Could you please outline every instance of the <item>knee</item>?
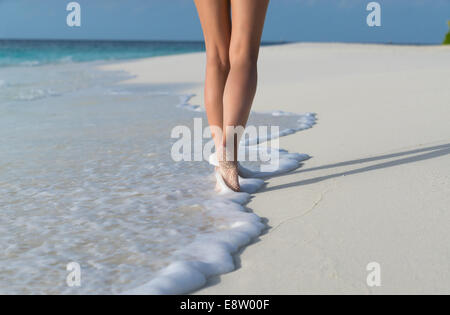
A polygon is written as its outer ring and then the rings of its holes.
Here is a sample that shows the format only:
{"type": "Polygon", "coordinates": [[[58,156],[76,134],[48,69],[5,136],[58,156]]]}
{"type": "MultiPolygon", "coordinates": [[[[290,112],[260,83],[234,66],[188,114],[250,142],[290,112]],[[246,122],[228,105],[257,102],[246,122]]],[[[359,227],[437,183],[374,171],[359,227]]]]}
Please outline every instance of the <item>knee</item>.
{"type": "Polygon", "coordinates": [[[257,66],[258,54],[259,49],[254,49],[249,45],[244,44],[237,41],[237,43],[231,45],[229,53],[230,63],[231,68],[236,68],[236,67],[248,69],[256,69],[257,66]]]}
{"type": "Polygon", "coordinates": [[[207,65],[210,69],[214,69],[220,72],[224,73],[228,73],[230,69],[230,61],[228,51],[221,51],[212,49],[208,51],[207,52],[207,65]]]}

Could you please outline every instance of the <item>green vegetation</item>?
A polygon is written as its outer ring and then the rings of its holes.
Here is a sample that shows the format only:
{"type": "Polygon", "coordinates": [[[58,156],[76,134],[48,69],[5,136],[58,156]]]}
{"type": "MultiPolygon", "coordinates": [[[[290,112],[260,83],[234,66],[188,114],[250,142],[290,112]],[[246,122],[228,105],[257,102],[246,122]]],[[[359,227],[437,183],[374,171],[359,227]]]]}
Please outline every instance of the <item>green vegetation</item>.
{"type": "Polygon", "coordinates": [[[449,32],[447,33],[443,43],[445,45],[450,45],[450,21],[447,22],[449,26],[449,32]]]}

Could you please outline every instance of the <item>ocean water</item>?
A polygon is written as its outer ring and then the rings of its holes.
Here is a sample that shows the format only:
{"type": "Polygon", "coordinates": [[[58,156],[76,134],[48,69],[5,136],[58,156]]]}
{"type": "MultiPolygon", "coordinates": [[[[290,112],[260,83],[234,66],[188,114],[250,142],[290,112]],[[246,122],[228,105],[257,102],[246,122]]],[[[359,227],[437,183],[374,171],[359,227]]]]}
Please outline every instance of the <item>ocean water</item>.
{"type": "Polygon", "coordinates": [[[203,51],[205,45],[201,42],[179,42],[157,41],[83,41],[69,40],[65,41],[57,40],[0,40],[0,67],[15,65],[33,66],[52,63],[61,63],[82,62],[100,60],[119,60],[158,56],[203,51]]]}
{"type": "MultiPolygon", "coordinates": [[[[172,128],[181,125],[193,128],[194,118],[206,118],[199,104],[189,104],[190,96],[178,93],[179,86],[161,85],[124,85],[119,82],[129,77],[128,73],[99,71],[97,66],[114,60],[201,50],[201,46],[179,43],[167,44],[163,50],[159,44],[145,52],[133,46],[118,48],[110,43],[73,43],[45,45],[26,42],[0,43],[0,207],[2,215],[0,222],[0,294],[54,294],[185,293],[202,286],[208,276],[230,271],[235,267],[231,254],[265,229],[260,219],[244,207],[253,192],[263,184],[260,179],[243,180],[244,192],[237,194],[224,191],[220,194],[214,191],[213,167],[206,162],[174,162],[171,157],[171,147],[178,140],[170,138],[172,128]],[[69,272],[65,267],[73,261],[81,266],[81,287],[69,287],[66,282],[69,272]]],[[[275,113],[252,113],[251,124],[281,126],[280,136],[310,128],[315,122],[315,115],[274,112],[275,113]]],[[[255,178],[295,169],[307,156],[280,150],[280,166],[265,174],[254,171],[255,178]]],[[[257,167],[251,163],[247,167],[257,167]]]]}

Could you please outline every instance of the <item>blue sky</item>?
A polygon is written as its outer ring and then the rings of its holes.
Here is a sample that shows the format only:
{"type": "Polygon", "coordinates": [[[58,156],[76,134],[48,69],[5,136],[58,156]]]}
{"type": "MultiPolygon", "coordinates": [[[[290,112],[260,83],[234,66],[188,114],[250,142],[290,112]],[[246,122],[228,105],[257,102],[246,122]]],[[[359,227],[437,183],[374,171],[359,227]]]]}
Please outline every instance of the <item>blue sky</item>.
{"type": "MultiPolygon", "coordinates": [[[[70,0],[0,0],[0,38],[92,39],[168,40],[202,40],[202,35],[194,5],[192,0],[78,0],[82,9],[82,26],[78,28],[69,28],[66,24],[66,6],[70,0]]],[[[378,0],[382,7],[382,26],[378,28],[369,28],[366,23],[366,6],[370,0],[271,0],[263,40],[268,41],[326,41],[418,43],[441,43],[448,28],[445,21],[450,20],[450,0],[378,0]]]]}

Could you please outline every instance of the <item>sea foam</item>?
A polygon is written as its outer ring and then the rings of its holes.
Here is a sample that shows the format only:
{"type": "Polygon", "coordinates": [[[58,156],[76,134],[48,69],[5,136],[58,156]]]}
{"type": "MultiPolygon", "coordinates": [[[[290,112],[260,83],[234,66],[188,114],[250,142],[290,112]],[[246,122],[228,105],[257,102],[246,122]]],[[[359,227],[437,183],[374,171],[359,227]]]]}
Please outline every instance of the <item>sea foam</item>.
{"type": "MultiPolygon", "coordinates": [[[[261,179],[286,173],[298,168],[302,162],[310,158],[307,154],[291,153],[285,150],[276,148],[269,148],[269,150],[277,150],[278,159],[274,161],[262,171],[252,170],[242,167],[246,178],[239,177],[241,192],[234,192],[225,185],[217,173],[215,175],[221,189],[217,195],[205,203],[208,212],[219,222],[223,221],[220,231],[198,235],[191,244],[178,251],[178,256],[190,258],[173,262],[168,266],[160,271],[154,279],[134,289],[124,292],[124,294],[185,294],[201,288],[206,284],[209,277],[233,271],[235,267],[233,256],[240,248],[249,244],[266,228],[260,217],[246,209],[245,205],[251,199],[251,195],[259,190],[266,183],[261,179]]],[[[259,144],[306,129],[310,128],[317,122],[315,113],[297,114],[277,111],[272,113],[273,116],[294,116],[298,119],[297,127],[283,130],[277,134],[270,135],[270,137],[251,139],[245,142],[241,142],[241,146],[249,147],[253,150],[262,150],[259,144]]],[[[193,95],[180,96],[181,103],[178,107],[201,112],[201,108],[188,104],[193,95]]],[[[210,156],[210,163],[214,164],[214,156],[210,156]]],[[[262,149],[267,151],[267,146],[262,149]]]]}

